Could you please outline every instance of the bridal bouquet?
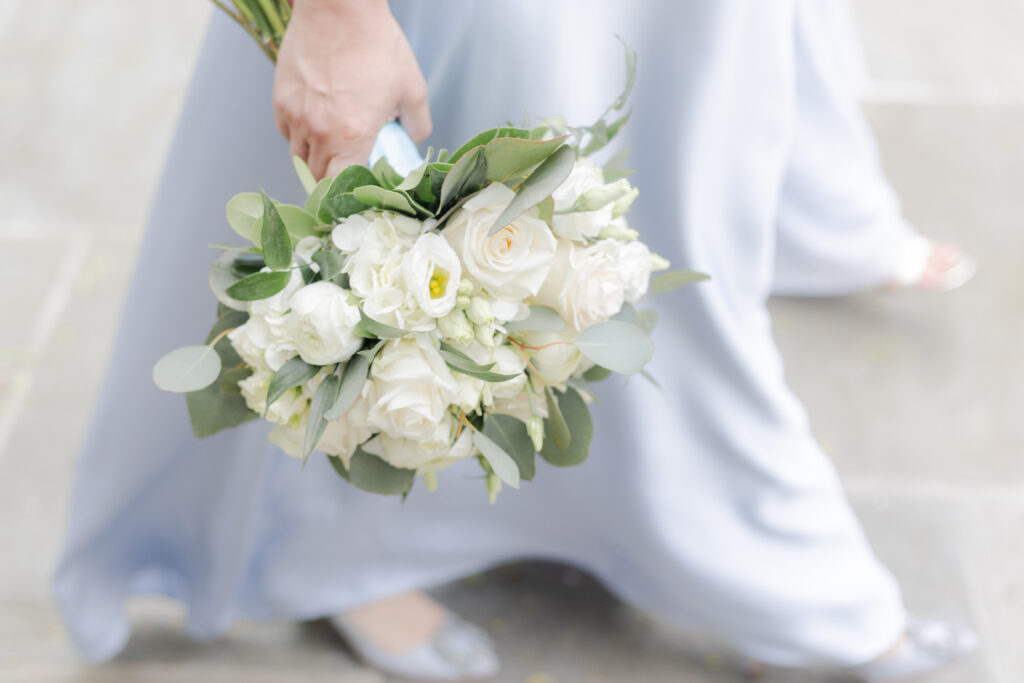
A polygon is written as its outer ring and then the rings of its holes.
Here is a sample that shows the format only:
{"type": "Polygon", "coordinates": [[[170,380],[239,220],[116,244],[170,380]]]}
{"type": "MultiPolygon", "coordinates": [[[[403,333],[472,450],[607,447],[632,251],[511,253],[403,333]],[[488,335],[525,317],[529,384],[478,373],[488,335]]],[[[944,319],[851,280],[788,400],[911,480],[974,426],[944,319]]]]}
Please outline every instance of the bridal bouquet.
{"type": "Polygon", "coordinates": [[[167,354],[154,366],[153,379],[162,390],[185,392],[195,433],[202,437],[258,417],[273,424],[269,439],[289,454],[306,460],[315,451],[325,452],[337,473],[365,491],[406,495],[418,473],[432,489],[438,471],[462,459],[477,458],[493,502],[502,482],[515,488],[535,475],[535,454],[558,466],[576,465],[586,459],[592,435],[590,383],[614,373],[639,374],[652,355],[653,312],[634,308],[645,295],[703,279],[700,274],[666,270],[669,263],[651,252],[625,218],[637,194],[614,160],[602,168],[592,158],[615,136],[628,115],[609,122],[608,116],[623,109],[631,86],[635,55],[627,49],[627,89],[592,127],[570,128],[556,116],[535,127],[500,127],[479,134],[451,153],[429,151],[420,166],[402,176],[383,157],[371,167],[355,165],[317,182],[298,158],[295,167],[309,195],[303,207],[277,202],[262,192],[237,195],[226,204],[229,224],[250,246],[225,246],[210,270],[210,286],[219,303],[219,316],[204,345],[184,347],[167,354]]]}

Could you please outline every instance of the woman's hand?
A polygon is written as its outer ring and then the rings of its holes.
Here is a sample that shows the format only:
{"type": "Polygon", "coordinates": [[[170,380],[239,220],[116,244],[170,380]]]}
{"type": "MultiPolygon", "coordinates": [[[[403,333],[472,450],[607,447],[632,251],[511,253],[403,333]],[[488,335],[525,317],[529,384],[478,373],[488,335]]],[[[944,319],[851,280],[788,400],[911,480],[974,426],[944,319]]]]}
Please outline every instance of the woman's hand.
{"type": "Polygon", "coordinates": [[[412,138],[418,142],[430,135],[432,126],[427,100],[426,84],[407,40],[390,12],[386,0],[295,0],[293,14],[280,48],[273,91],[274,112],[278,127],[291,145],[292,154],[305,159],[316,178],[337,174],[350,164],[365,164],[380,127],[397,117],[412,138]]]}

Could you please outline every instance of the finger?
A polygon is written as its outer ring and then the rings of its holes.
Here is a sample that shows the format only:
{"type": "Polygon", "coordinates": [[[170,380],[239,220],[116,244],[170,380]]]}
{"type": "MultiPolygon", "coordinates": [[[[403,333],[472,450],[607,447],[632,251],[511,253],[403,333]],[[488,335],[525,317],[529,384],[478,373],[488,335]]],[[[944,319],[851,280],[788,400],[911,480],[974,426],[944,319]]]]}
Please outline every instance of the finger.
{"type": "Polygon", "coordinates": [[[419,143],[426,139],[432,133],[432,121],[425,86],[421,89],[415,90],[400,103],[399,110],[399,121],[413,140],[419,143]]]}
{"type": "Polygon", "coordinates": [[[358,147],[358,151],[354,152],[350,151],[352,147],[344,153],[335,154],[329,158],[326,168],[326,175],[331,176],[336,175],[349,166],[356,164],[365,165],[368,161],[373,144],[363,144],[358,147]]]}
{"type": "Polygon", "coordinates": [[[291,138],[290,151],[292,156],[300,158],[308,163],[308,159],[310,148],[308,141],[304,136],[297,135],[291,138]]]}

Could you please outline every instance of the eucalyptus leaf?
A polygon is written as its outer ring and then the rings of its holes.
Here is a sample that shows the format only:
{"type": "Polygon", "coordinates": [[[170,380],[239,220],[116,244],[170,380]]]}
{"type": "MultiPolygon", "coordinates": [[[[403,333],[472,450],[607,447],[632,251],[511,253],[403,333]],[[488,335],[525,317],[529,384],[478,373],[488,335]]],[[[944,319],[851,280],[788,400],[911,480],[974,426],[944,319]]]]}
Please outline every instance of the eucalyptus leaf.
{"type": "Polygon", "coordinates": [[[261,189],[260,194],[263,204],[263,217],[261,235],[261,248],[266,265],[274,270],[281,270],[291,267],[292,245],[290,237],[277,208],[269,197],[261,189]]]}
{"type": "Polygon", "coordinates": [[[340,389],[340,380],[336,375],[332,374],[325,377],[317,389],[310,403],[308,419],[303,451],[303,458],[307,459],[316,447],[327,426],[325,414],[330,407],[336,402],[340,389]]]}
{"type": "Polygon", "coordinates": [[[532,207],[551,195],[569,175],[575,162],[575,153],[570,145],[562,145],[546,159],[523,181],[510,203],[495,221],[489,232],[492,235],[532,207]]]}
{"type": "Polygon", "coordinates": [[[369,338],[386,339],[394,339],[406,336],[408,332],[395,327],[390,326],[372,319],[360,308],[361,323],[360,324],[364,331],[371,335],[369,338]]]}
{"type": "Polygon", "coordinates": [[[625,302],[617,313],[610,318],[612,320],[617,320],[634,324],[637,324],[637,312],[635,308],[632,304],[625,302]]]}
{"type": "Polygon", "coordinates": [[[237,392],[225,390],[222,382],[215,381],[203,389],[186,393],[186,402],[193,431],[197,438],[205,438],[225,429],[232,428],[259,417],[257,413],[249,409],[244,398],[237,392]]]}
{"type": "Polygon", "coordinates": [[[334,178],[323,178],[318,182],[306,201],[304,207],[307,212],[314,216],[319,216],[320,205],[323,199],[333,182],[334,178]]]}
{"type": "Polygon", "coordinates": [[[241,311],[247,310],[246,304],[227,295],[226,290],[240,279],[236,274],[233,265],[235,261],[235,254],[229,251],[223,253],[212,263],[208,273],[208,282],[211,290],[220,303],[230,308],[241,311]]]}
{"type": "Polygon", "coordinates": [[[516,489],[520,487],[520,477],[519,468],[515,460],[488,436],[479,431],[474,431],[472,437],[473,441],[491,468],[501,481],[516,489]]]}
{"type": "Polygon", "coordinates": [[[592,325],[583,331],[573,344],[586,357],[593,362],[615,372],[630,375],[640,372],[653,355],[653,344],[645,331],[637,325],[617,320],[611,320],[592,325]]]}
{"type": "Polygon", "coordinates": [[[534,478],[536,470],[535,457],[536,453],[528,433],[527,426],[520,420],[510,415],[491,413],[485,419],[483,433],[513,458],[518,468],[520,479],[529,481],[534,478]]]}
{"type": "Polygon", "coordinates": [[[370,207],[394,211],[414,216],[418,213],[412,203],[403,193],[375,186],[367,185],[353,189],[353,195],[356,199],[370,207]]]}
{"type": "Polygon", "coordinates": [[[446,161],[453,164],[456,162],[472,149],[478,147],[485,145],[493,140],[500,138],[514,138],[531,139],[531,131],[525,128],[511,127],[498,127],[481,132],[473,137],[457,149],[446,161]]]}
{"type": "Polygon", "coordinates": [[[535,305],[529,307],[530,312],[528,317],[522,320],[510,321],[505,324],[506,330],[510,332],[519,331],[560,332],[566,330],[566,325],[560,314],[551,307],[535,305]]]}
{"type": "Polygon", "coordinates": [[[219,356],[210,345],[192,345],[176,349],[166,354],[156,362],[152,371],[153,381],[161,390],[178,393],[183,393],[200,390],[215,382],[222,368],[219,356]]]}
{"type": "Polygon", "coordinates": [[[602,367],[598,365],[594,365],[582,374],[582,378],[588,382],[595,382],[603,380],[610,376],[612,372],[606,368],[602,367]]]}
{"type": "Polygon", "coordinates": [[[550,437],[558,448],[562,450],[568,449],[571,444],[572,439],[572,435],[564,416],[561,412],[553,390],[549,386],[545,390],[545,396],[547,407],[548,417],[546,421],[546,429],[545,434],[550,437]]]}
{"type": "Polygon", "coordinates": [[[460,198],[473,193],[482,188],[486,181],[486,162],[482,146],[469,151],[454,164],[445,176],[440,191],[439,211],[443,211],[460,198]]]}
{"type": "Polygon", "coordinates": [[[499,137],[489,142],[484,146],[483,151],[486,162],[486,176],[488,180],[503,182],[520,177],[552,154],[565,140],[567,136],[545,140],[536,140],[508,137],[499,137]]]}
{"type": "MultiPolygon", "coordinates": [[[[588,455],[593,434],[593,424],[588,407],[581,396],[575,389],[569,388],[557,396],[559,411],[564,417],[572,436],[569,448],[560,448],[551,437],[545,439],[540,455],[553,466],[568,466],[577,465],[585,461],[588,455]]],[[[546,423],[546,433],[550,434],[550,418],[546,423]]]]}
{"type": "Polygon", "coordinates": [[[657,311],[650,309],[646,309],[637,312],[636,322],[643,330],[649,334],[652,333],[658,319],[657,311]]]}
{"type": "Polygon", "coordinates": [[[494,362],[485,365],[479,364],[469,356],[447,342],[441,341],[439,346],[441,351],[456,357],[457,359],[470,365],[474,366],[481,371],[487,371],[492,369],[496,363],[494,362]]]}
{"type": "Polygon", "coordinates": [[[340,172],[333,180],[322,198],[318,208],[317,216],[323,223],[332,223],[348,216],[365,210],[370,207],[356,199],[352,193],[355,188],[368,185],[377,186],[377,180],[369,169],[361,165],[351,165],[340,172]]]}
{"type": "Polygon", "coordinates": [[[269,385],[266,400],[267,409],[288,390],[297,387],[315,376],[321,368],[307,363],[297,356],[285,362],[273,376],[269,385]]]}
{"type": "Polygon", "coordinates": [[[386,157],[381,157],[374,165],[371,170],[381,187],[388,189],[395,189],[398,184],[402,182],[403,178],[390,164],[386,157]]]}
{"type": "Polygon", "coordinates": [[[300,181],[308,195],[312,194],[317,185],[317,181],[306,163],[303,159],[297,156],[293,156],[292,159],[296,173],[300,181]]]}
{"type": "Polygon", "coordinates": [[[300,207],[287,204],[277,204],[276,208],[288,233],[294,241],[310,236],[320,236],[321,233],[315,230],[319,223],[315,216],[300,207]]]}
{"type": "Polygon", "coordinates": [[[678,288],[699,282],[710,279],[708,275],[699,272],[686,270],[672,270],[660,273],[656,275],[651,279],[648,290],[648,296],[656,295],[668,292],[678,288]]]}
{"type": "Polygon", "coordinates": [[[312,255],[312,260],[318,266],[322,279],[337,283],[337,279],[341,275],[345,262],[344,257],[336,252],[325,249],[320,249],[312,255]]]}
{"type": "Polygon", "coordinates": [[[290,271],[275,271],[271,272],[258,272],[243,278],[226,289],[226,294],[230,297],[239,301],[251,301],[265,299],[271,297],[284,289],[290,281],[292,275],[290,271]]]}
{"type": "Polygon", "coordinates": [[[412,191],[416,189],[427,172],[428,167],[430,163],[429,161],[430,153],[428,152],[427,158],[417,167],[410,172],[401,182],[396,185],[394,189],[404,191],[412,191]]]}
{"type": "Polygon", "coordinates": [[[254,233],[257,220],[263,215],[262,197],[257,193],[241,193],[234,196],[228,201],[225,211],[226,217],[231,228],[240,236],[259,246],[259,236],[254,233]]]}
{"type": "Polygon", "coordinates": [[[439,352],[448,367],[457,372],[485,381],[495,383],[507,381],[517,378],[522,373],[512,374],[502,374],[491,371],[488,366],[482,366],[471,360],[468,361],[448,351],[442,350],[439,352]]]}
{"type": "Polygon", "coordinates": [[[349,359],[341,373],[339,394],[335,402],[326,412],[324,416],[328,421],[340,418],[356,401],[367,379],[373,356],[357,353],[349,359]]]}
{"type": "Polygon", "coordinates": [[[329,457],[332,465],[341,476],[357,487],[367,492],[385,495],[405,495],[411,488],[415,479],[415,470],[394,467],[377,456],[362,449],[358,448],[351,458],[347,471],[339,458],[329,457]]]}

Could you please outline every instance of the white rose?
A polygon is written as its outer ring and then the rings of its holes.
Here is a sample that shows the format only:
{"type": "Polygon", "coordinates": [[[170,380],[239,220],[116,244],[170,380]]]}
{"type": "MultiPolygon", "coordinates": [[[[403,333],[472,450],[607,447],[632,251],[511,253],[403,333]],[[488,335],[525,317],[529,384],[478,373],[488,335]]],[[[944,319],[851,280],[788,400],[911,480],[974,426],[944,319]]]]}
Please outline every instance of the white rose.
{"type": "Polygon", "coordinates": [[[319,272],[319,268],[312,260],[312,256],[322,248],[322,239],[316,236],[307,236],[300,239],[295,246],[295,252],[296,256],[300,257],[304,263],[309,264],[314,272],[319,272]]]}
{"type": "Polygon", "coordinates": [[[303,287],[293,294],[291,300],[291,313],[289,321],[295,345],[302,360],[313,365],[326,365],[347,360],[362,346],[362,339],[353,332],[360,321],[359,309],[348,301],[348,294],[344,289],[329,281],[319,281],[303,287]]]}
{"type": "Polygon", "coordinates": [[[297,458],[303,458],[303,453],[304,442],[306,427],[306,420],[302,420],[294,425],[277,425],[270,432],[268,437],[270,442],[278,447],[288,455],[297,458]]]}
{"type": "Polygon", "coordinates": [[[426,335],[393,340],[385,345],[372,365],[372,379],[365,387],[369,404],[368,423],[393,438],[428,441],[436,438],[438,426],[449,416],[449,406],[457,396],[458,386],[440,354],[426,335]]]}
{"type": "Polygon", "coordinates": [[[625,301],[634,300],[645,293],[650,274],[650,259],[648,254],[642,261],[639,257],[648,252],[644,244],[635,242],[626,243],[609,239],[587,246],[561,243],[555,264],[541,290],[534,299],[535,303],[554,307],[572,327],[580,332],[593,324],[605,321],[620,311],[625,301]]]}
{"type": "Polygon", "coordinates": [[[524,342],[529,346],[538,347],[544,347],[540,350],[531,352],[530,361],[544,383],[548,385],[561,385],[573,374],[582,359],[582,355],[571,342],[576,335],[566,332],[557,333],[543,332],[530,332],[523,335],[524,342]]]}
{"type": "Polygon", "coordinates": [[[428,233],[419,237],[405,257],[403,263],[403,271],[406,287],[423,311],[432,318],[439,318],[447,314],[454,308],[462,275],[462,267],[457,255],[445,239],[436,233],[428,233]]]}
{"type": "Polygon", "coordinates": [[[238,385],[242,395],[250,409],[262,416],[265,410],[267,420],[279,425],[293,424],[308,412],[308,400],[300,387],[287,390],[268,407],[266,401],[270,384],[274,373],[268,370],[260,370],[255,372],[247,378],[239,381],[238,385]]]}
{"type": "Polygon", "coordinates": [[[423,227],[422,222],[410,217],[388,211],[374,211],[370,210],[344,218],[332,232],[332,241],[342,252],[351,253],[357,251],[367,243],[388,250],[395,247],[410,248],[423,227]]]}
{"type": "Polygon", "coordinates": [[[625,300],[633,304],[646,294],[648,289],[652,270],[652,259],[650,250],[644,243],[637,241],[620,243],[616,260],[624,286],[625,300]]]}
{"type": "Polygon", "coordinates": [[[471,438],[471,430],[464,426],[457,439],[458,427],[456,420],[449,414],[443,422],[439,424],[430,439],[418,440],[391,437],[383,433],[365,445],[365,450],[379,456],[392,466],[423,471],[435,471],[448,466],[458,460],[469,457],[473,454],[474,448],[471,438]]]}
{"type": "Polygon", "coordinates": [[[601,230],[612,221],[613,205],[609,204],[595,211],[579,211],[562,214],[556,213],[571,208],[580,196],[589,190],[601,187],[605,182],[602,169],[586,156],[576,161],[572,171],[566,179],[552,194],[554,201],[556,214],[552,217],[552,229],[558,237],[578,242],[597,237],[601,230]]]}
{"type": "Polygon", "coordinates": [[[538,218],[536,209],[532,209],[505,226],[491,237],[487,235],[495,221],[511,200],[515,193],[500,183],[492,183],[466,202],[443,231],[444,236],[461,257],[467,275],[491,295],[500,299],[519,301],[536,293],[544,281],[558,243],[547,224],[538,218]]]}

